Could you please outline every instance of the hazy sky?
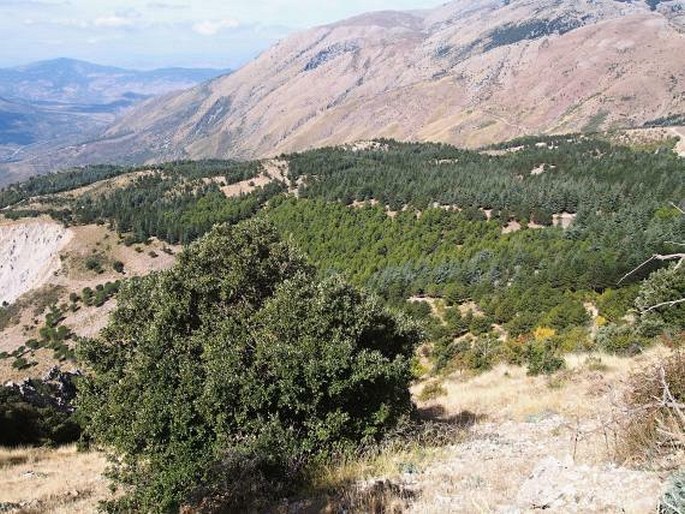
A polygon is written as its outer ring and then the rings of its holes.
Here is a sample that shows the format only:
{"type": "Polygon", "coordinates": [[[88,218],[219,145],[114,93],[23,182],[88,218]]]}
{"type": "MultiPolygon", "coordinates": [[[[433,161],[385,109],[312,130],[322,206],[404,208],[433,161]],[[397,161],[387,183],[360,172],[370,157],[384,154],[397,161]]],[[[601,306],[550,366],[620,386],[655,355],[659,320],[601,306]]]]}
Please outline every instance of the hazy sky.
{"type": "Polygon", "coordinates": [[[165,66],[236,67],[294,30],[332,22],[356,14],[374,10],[393,9],[402,10],[433,7],[440,4],[440,0],[197,0],[0,0],[0,66],[9,66],[58,57],[72,57],[106,64],[145,68],[165,66]]]}

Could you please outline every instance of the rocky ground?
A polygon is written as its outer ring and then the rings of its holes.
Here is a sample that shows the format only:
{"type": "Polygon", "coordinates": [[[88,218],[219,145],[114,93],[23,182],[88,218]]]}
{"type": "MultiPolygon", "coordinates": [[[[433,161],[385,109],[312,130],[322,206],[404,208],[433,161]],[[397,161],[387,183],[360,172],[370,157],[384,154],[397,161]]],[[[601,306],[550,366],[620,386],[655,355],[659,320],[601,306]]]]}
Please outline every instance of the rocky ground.
{"type": "Polygon", "coordinates": [[[417,514],[447,512],[461,513],[488,512],[515,514],[542,511],[573,513],[603,512],[610,513],[646,513],[654,510],[664,480],[658,473],[625,468],[606,461],[577,455],[574,459],[576,430],[565,417],[549,412],[526,422],[487,423],[475,426],[466,441],[451,448],[448,455],[416,475],[405,475],[401,478],[406,487],[418,489],[419,498],[407,511],[417,514]]]}

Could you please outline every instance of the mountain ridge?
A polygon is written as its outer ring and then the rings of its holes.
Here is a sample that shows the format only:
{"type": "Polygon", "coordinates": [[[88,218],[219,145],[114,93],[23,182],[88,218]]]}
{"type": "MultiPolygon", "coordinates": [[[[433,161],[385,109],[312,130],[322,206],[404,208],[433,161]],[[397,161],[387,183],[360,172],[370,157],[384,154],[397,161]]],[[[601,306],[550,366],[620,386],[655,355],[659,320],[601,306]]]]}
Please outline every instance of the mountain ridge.
{"type": "Polygon", "coordinates": [[[441,141],[471,148],[529,134],[545,134],[639,127],[655,118],[685,112],[685,58],[680,50],[685,46],[685,1],[672,0],[651,6],[643,2],[546,0],[540,1],[455,0],[432,10],[370,13],[301,32],[284,39],[233,74],[217,78],[190,89],[149,100],[116,121],[102,135],[102,140],[69,147],[51,156],[51,162],[68,165],[107,161],[131,163],[206,157],[237,158],[269,157],[282,153],[381,137],[403,140],[441,141]]]}

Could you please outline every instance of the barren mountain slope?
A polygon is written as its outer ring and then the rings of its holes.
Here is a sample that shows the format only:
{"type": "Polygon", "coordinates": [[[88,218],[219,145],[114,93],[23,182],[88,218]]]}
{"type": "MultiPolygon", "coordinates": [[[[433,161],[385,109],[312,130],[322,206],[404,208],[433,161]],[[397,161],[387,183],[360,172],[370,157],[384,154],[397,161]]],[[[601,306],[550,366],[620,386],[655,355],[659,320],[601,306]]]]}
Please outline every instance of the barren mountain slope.
{"type": "Polygon", "coordinates": [[[189,157],[248,157],[275,155],[281,152],[384,136],[407,140],[435,140],[475,146],[529,133],[578,131],[637,126],[666,114],[685,112],[685,2],[681,0],[662,1],[653,11],[642,1],[591,0],[514,0],[457,0],[430,11],[373,13],[300,33],[286,39],[237,72],[187,91],[152,100],[123,118],[108,130],[102,140],[64,150],[57,160],[70,163],[126,159],[135,161],[189,157]]]}

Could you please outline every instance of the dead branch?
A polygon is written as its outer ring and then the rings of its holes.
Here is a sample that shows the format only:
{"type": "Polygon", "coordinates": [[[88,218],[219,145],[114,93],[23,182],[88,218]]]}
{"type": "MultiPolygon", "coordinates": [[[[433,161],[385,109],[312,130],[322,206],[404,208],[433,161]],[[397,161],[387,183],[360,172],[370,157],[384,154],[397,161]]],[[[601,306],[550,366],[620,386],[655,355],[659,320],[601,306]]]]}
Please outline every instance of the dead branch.
{"type": "Polygon", "coordinates": [[[685,253],[675,253],[673,254],[655,254],[650,257],[642,263],[632,270],[627,273],[619,280],[618,284],[620,284],[627,278],[634,274],[642,268],[648,264],[654,261],[659,261],[663,262],[677,260],[679,261],[675,268],[678,268],[682,263],[685,258],[685,253]]]}
{"type": "Polygon", "coordinates": [[[683,303],[685,303],[685,298],[681,298],[681,299],[664,302],[662,302],[640,311],[642,313],[647,313],[662,307],[670,307],[683,303]]]}
{"type": "Polygon", "coordinates": [[[669,385],[666,376],[665,368],[662,365],[659,370],[660,378],[663,389],[663,402],[665,406],[670,404],[670,407],[676,414],[680,421],[682,427],[685,427],[685,414],[680,406],[679,402],[677,402],[670,391],[669,385]]]}
{"type": "Polygon", "coordinates": [[[674,203],[672,202],[670,202],[670,205],[680,212],[681,214],[685,215],[685,210],[682,209],[674,203]]]}

